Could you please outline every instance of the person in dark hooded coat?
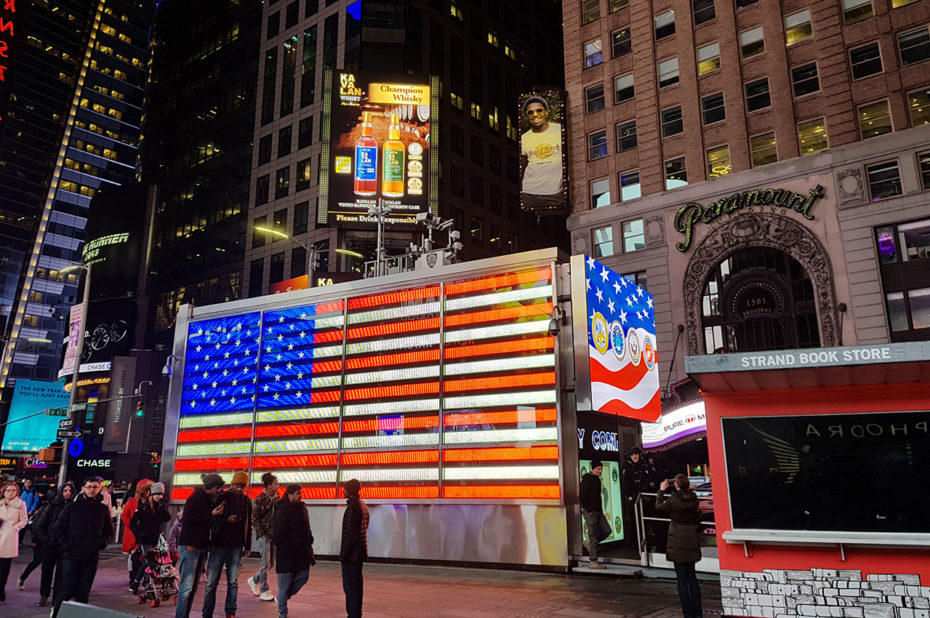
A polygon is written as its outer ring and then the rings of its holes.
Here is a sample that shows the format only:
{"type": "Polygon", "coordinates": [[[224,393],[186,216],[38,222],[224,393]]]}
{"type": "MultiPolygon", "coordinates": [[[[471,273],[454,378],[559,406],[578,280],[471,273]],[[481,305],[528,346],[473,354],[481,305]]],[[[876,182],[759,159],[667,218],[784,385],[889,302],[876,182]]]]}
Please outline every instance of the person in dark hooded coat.
{"type": "Polygon", "coordinates": [[[666,549],[666,557],[670,562],[674,563],[680,600],[682,606],[684,618],[701,618],[703,614],[700,590],[695,570],[695,563],[701,560],[700,540],[698,534],[698,528],[700,521],[700,510],[698,496],[691,490],[688,477],[683,474],[677,474],[674,478],[676,491],[670,494],[668,480],[663,480],[660,486],[656,504],[657,511],[669,515],[671,521],[669,527],[666,549]]]}
{"type": "Polygon", "coordinates": [[[621,487],[626,501],[634,504],[641,493],[650,493],[656,491],[656,469],[646,461],[641,448],[635,446],[627,454],[622,469],[621,487]]]}
{"type": "Polygon", "coordinates": [[[67,503],[71,501],[76,491],[74,483],[68,480],[45,509],[35,524],[34,532],[41,543],[43,548],[43,559],[41,567],[40,599],[36,606],[41,607],[46,606],[52,590],[53,576],[57,586],[60,579],[60,560],[62,552],[61,547],[52,534],[55,521],[67,503]]]}

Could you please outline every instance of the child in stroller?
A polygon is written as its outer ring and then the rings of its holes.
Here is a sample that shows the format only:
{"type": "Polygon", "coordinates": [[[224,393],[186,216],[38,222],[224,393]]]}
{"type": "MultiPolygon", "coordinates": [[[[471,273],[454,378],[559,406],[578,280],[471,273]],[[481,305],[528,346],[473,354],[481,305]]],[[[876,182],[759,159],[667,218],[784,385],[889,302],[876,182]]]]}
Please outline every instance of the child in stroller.
{"type": "Polygon", "coordinates": [[[157,607],[164,601],[169,601],[172,597],[177,604],[178,584],[178,573],[172,562],[171,556],[164,536],[160,535],[158,543],[151,548],[143,557],[145,572],[138,588],[138,604],[149,603],[151,607],[157,607]]]}

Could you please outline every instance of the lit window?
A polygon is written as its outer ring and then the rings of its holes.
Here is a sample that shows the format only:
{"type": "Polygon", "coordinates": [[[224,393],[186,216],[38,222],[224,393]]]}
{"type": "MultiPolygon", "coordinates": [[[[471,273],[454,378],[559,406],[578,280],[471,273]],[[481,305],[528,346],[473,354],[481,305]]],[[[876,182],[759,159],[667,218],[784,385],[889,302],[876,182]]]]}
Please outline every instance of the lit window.
{"type": "Polygon", "coordinates": [[[898,37],[898,45],[902,63],[906,65],[917,63],[930,58],[930,29],[926,27],[899,34],[898,37]]]}
{"type": "Polygon", "coordinates": [[[609,10],[611,13],[619,10],[628,6],[630,0],[608,0],[609,4],[609,10]]]}
{"type": "Polygon", "coordinates": [[[729,174],[731,170],[731,164],[728,146],[724,145],[706,150],[706,161],[708,178],[714,178],[729,174]]]}
{"type": "Polygon", "coordinates": [[[600,16],[599,9],[600,0],[582,0],[582,26],[597,20],[600,16]]]}
{"type": "Polygon", "coordinates": [[[707,125],[724,120],[726,117],[724,101],[724,94],[721,92],[701,98],[703,124],[707,125]]]}
{"type": "Polygon", "coordinates": [[[463,21],[463,13],[461,9],[456,4],[455,0],[450,3],[450,14],[453,19],[454,20],[460,23],[463,21]]]}
{"type": "Polygon", "coordinates": [[[297,166],[296,185],[296,190],[299,191],[309,188],[311,183],[311,159],[305,159],[298,162],[297,166]]]}
{"type": "Polygon", "coordinates": [[[499,39],[498,36],[494,30],[489,30],[487,37],[488,43],[492,46],[496,48],[500,47],[499,39]]]}
{"type": "Polygon", "coordinates": [[[842,0],[844,23],[849,24],[873,16],[873,8],[870,0],[842,0]]]}
{"type": "Polygon", "coordinates": [[[585,68],[590,68],[599,65],[603,62],[603,56],[601,39],[597,38],[584,44],[585,68]]]}
{"type": "Polygon", "coordinates": [[[866,139],[893,132],[891,114],[887,100],[878,102],[865,105],[859,107],[857,115],[861,139],[866,139]]]}
{"type": "Polygon", "coordinates": [[[602,83],[597,85],[590,87],[585,90],[586,104],[586,112],[591,113],[599,111],[604,109],[605,105],[604,87],[602,83]]]}
{"type": "Polygon", "coordinates": [[[745,59],[764,53],[765,49],[764,45],[763,28],[760,26],[739,34],[741,53],[741,57],[745,59]]]}
{"type": "Polygon", "coordinates": [[[912,127],[928,124],[930,124],[930,89],[926,88],[908,93],[907,98],[909,113],[912,127]]]}
{"type": "Polygon", "coordinates": [[[666,191],[687,185],[687,179],[686,162],[685,157],[681,157],[664,162],[666,191]]]}
{"type": "Polygon", "coordinates": [[[893,8],[897,8],[911,4],[919,0],[892,0],[891,4],[893,8]]]}
{"type": "Polygon", "coordinates": [[[630,252],[640,250],[645,247],[644,236],[644,224],[642,219],[622,223],[622,232],[624,247],[624,252],[630,252]]]}
{"type": "Polygon", "coordinates": [[[797,67],[791,68],[792,86],[794,97],[799,97],[816,92],[820,89],[816,63],[812,63],[797,67]]]}
{"type": "Polygon", "coordinates": [[[655,16],[655,37],[657,41],[672,35],[675,33],[675,22],[674,11],[670,10],[655,16]]]}
{"type": "Polygon", "coordinates": [[[637,148],[637,133],[635,120],[630,122],[622,123],[616,125],[617,139],[617,152],[621,152],[637,148]]]}
{"type": "Polygon", "coordinates": [[[720,58],[719,43],[715,42],[698,48],[697,55],[699,75],[704,75],[720,69],[720,58]]]}
{"type": "Polygon", "coordinates": [[[692,6],[695,25],[699,25],[715,18],[715,11],[714,0],[692,0],[692,6]]]}
{"type": "Polygon", "coordinates": [[[288,195],[289,191],[290,172],[290,168],[286,167],[278,170],[276,176],[275,199],[278,199],[288,195]]]}
{"type": "Polygon", "coordinates": [[[850,62],[854,79],[858,79],[882,72],[883,67],[878,43],[873,42],[869,44],[850,50],[850,62]]]}
{"type": "Polygon", "coordinates": [[[675,84],[679,82],[679,70],[677,57],[668,59],[658,62],[658,68],[659,88],[675,84]]]}
{"type": "Polygon", "coordinates": [[[792,45],[809,38],[812,36],[812,27],[811,23],[810,10],[808,9],[789,15],[785,18],[786,36],[786,42],[788,46],[792,45]]]}
{"type": "Polygon", "coordinates": [[[614,251],[613,247],[612,226],[606,226],[601,228],[597,228],[593,230],[594,257],[600,258],[613,255],[614,251]]]}
{"type": "Polygon", "coordinates": [[[641,188],[638,170],[632,170],[627,172],[623,172],[619,174],[621,193],[621,201],[630,201],[641,197],[641,188]]]}
{"type": "Polygon", "coordinates": [[[682,113],[680,106],[661,111],[661,120],[663,137],[669,137],[681,133],[683,130],[682,113]]]}
{"type": "Polygon", "coordinates": [[[606,130],[601,130],[588,135],[588,160],[595,160],[607,156],[607,149],[608,151],[606,130]]]}
{"type": "Polygon", "coordinates": [[[590,183],[591,199],[591,208],[597,208],[610,205],[611,199],[609,184],[609,180],[605,178],[593,181],[590,183]]]}
{"type": "Polygon", "coordinates": [[[464,101],[462,97],[454,93],[450,92],[450,101],[452,106],[460,110],[464,110],[464,101]]]}
{"type": "Polygon", "coordinates": [[[897,161],[891,161],[872,165],[866,166],[870,196],[872,201],[876,201],[887,198],[897,196],[902,194],[902,190],[899,170],[897,161]]]}
{"type": "Polygon", "coordinates": [[[483,223],[480,218],[472,217],[470,229],[470,236],[472,244],[479,246],[483,246],[483,223]]]}
{"type": "Polygon", "coordinates": [[[627,27],[613,32],[611,36],[612,40],[612,57],[616,58],[631,52],[631,38],[629,26],[627,27]]]}
{"type": "Polygon", "coordinates": [[[770,107],[771,101],[769,86],[767,78],[762,78],[745,84],[747,110],[750,112],[770,107]]]}
{"type": "Polygon", "coordinates": [[[634,81],[633,74],[629,74],[614,78],[615,94],[615,103],[619,103],[634,98],[634,81]]]}
{"type": "Polygon", "coordinates": [[[472,102],[470,105],[470,114],[472,118],[476,120],[481,121],[482,117],[482,113],[481,106],[477,103],[472,102]]]}
{"type": "Polygon", "coordinates": [[[798,136],[801,154],[808,154],[824,150],[828,148],[828,140],[824,118],[818,118],[807,121],[798,123],[798,136]]]}
{"type": "MultiPolygon", "coordinates": [[[[930,152],[926,152],[918,155],[919,170],[921,175],[922,185],[924,190],[930,190],[930,152]]],[[[928,240],[930,240],[930,234],[928,234],[928,240]]]]}
{"type": "Polygon", "coordinates": [[[753,167],[757,167],[777,161],[777,152],[776,141],[774,131],[750,137],[750,146],[752,163],[753,167]]]}

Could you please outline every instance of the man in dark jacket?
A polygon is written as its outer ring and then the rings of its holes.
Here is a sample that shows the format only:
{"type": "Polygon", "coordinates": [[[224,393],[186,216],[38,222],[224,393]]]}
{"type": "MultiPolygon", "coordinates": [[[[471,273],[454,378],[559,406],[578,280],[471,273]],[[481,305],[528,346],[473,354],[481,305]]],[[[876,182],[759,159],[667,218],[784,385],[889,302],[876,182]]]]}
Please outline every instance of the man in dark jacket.
{"type": "Polygon", "coordinates": [[[702,618],[701,594],[695,570],[695,563],[701,560],[700,542],[697,531],[700,520],[699,500],[691,489],[688,477],[683,474],[678,474],[674,477],[675,493],[668,494],[669,480],[662,480],[657,498],[656,507],[659,512],[668,514],[671,520],[669,527],[666,549],[666,557],[675,567],[679,596],[685,618],[702,618]]]}
{"type": "Polygon", "coordinates": [[[642,492],[652,493],[656,488],[656,472],[655,467],[648,463],[643,456],[643,451],[638,447],[634,447],[627,454],[626,459],[622,467],[621,486],[624,497],[628,503],[633,504],[642,492]]]}
{"type": "Polygon", "coordinates": [[[184,524],[178,539],[179,562],[178,567],[180,580],[175,618],[188,618],[198,585],[200,577],[205,565],[211,541],[211,534],[214,518],[220,516],[225,508],[223,504],[215,505],[214,500],[224,484],[222,477],[214,473],[202,475],[202,488],[197,488],[186,501],[183,511],[184,515],[184,524]]]}
{"type": "Polygon", "coordinates": [[[273,525],[273,535],[274,543],[278,550],[276,561],[278,588],[277,606],[280,618],[287,618],[288,614],[287,600],[298,593],[308,580],[310,566],[314,563],[312,546],[313,540],[307,509],[302,502],[301,487],[297,484],[288,484],[284,497],[278,501],[273,525]]]}
{"type": "Polygon", "coordinates": [[[66,504],[71,502],[75,492],[75,484],[69,480],[61,488],[60,492],[55,495],[48,507],[44,510],[35,525],[34,531],[42,545],[43,559],[41,568],[40,599],[36,606],[45,607],[51,594],[53,578],[56,574],[57,566],[56,588],[60,586],[60,566],[61,548],[53,534],[53,526],[66,504]]]}
{"type": "MultiPolygon", "coordinates": [[[[249,481],[248,473],[239,470],[233,476],[229,490],[221,495],[218,501],[218,508],[224,509],[216,519],[211,548],[207,562],[207,579],[202,614],[203,618],[212,618],[216,600],[216,591],[224,566],[226,570],[227,588],[225,602],[225,618],[234,618],[237,610],[237,599],[238,589],[237,578],[241,559],[249,556],[251,544],[252,516],[252,502],[243,492],[249,481]]],[[[184,527],[188,525],[187,513],[185,509],[184,527]]]]}
{"type": "Polygon", "coordinates": [[[592,460],[591,465],[591,472],[585,474],[582,478],[579,495],[582,515],[586,527],[587,539],[584,544],[589,554],[590,568],[597,569],[606,568],[598,560],[597,550],[599,543],[610,535],[611,529],[603,512],[601,477],[603,470],[603,463],[599,460],[592,460]]]}
{"type": "Polygon", "coordinates": [[[340,558],[344,591],[346,596],[346,609],[348,618],[360,618],[362,614],[363,592],[363,583],[362,566],[368,555],[367,533],[369,521],[369,513],[367,505],[360,499],[360,482],[356,479],[351,479],[344,484],[343,491],[347,501],[347,507],[343,519],[340,558]]]}
{"type": "Polygon", "coordinates": [[[95,475],[85,479],[77,499],[66,504],[57,518],[53,528],[53,536],[62,548],[61,577],[60,586],[56,586],[53,618],[57,615],[62,602],[73,598],[80,603],[88,603],[89,596],[97,570],[99,553],[111,539],[114,529],[109,509],[104,505],[100,494],[101,484],[95,475]]]}

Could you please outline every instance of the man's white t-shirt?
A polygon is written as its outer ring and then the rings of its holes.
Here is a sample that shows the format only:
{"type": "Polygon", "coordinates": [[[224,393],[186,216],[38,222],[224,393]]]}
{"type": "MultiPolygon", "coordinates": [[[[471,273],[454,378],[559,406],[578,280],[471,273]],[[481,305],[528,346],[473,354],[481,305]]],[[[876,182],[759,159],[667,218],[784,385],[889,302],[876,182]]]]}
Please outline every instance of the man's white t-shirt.
{"type": "Polygon", "coordinates": [[[561,124],[550,122],[548,127],[545,131],[539,132],[528,131],[522,135],[521,142],[522,154],[527,157],[528,162],[524,172],[522,187],[522,192],[534,195],[549,195],[561,192],[562,188],[562,145],[561,124]]]}

